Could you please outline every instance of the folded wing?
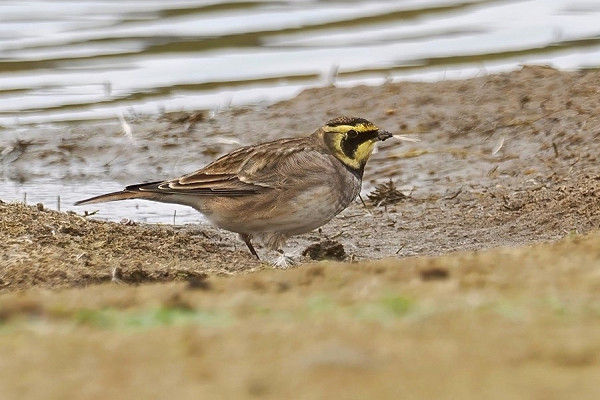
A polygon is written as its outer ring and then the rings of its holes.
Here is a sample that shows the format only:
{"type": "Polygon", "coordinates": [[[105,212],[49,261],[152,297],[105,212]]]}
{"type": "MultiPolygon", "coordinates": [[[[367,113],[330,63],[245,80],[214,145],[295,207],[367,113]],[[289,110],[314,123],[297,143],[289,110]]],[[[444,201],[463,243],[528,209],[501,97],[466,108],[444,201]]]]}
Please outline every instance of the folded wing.
{"type": "Polygon", "coordinates": [[[125,191],[150,192],[166,194],[209,196],[213,195],[226,196],[242,196],[256,194],[269,190],[281,183],[288,171],[280,169],[285,165],[291,163],[295,165],[294,159],[298,157],[303,158],[311,146],[304,146],[305,138],[289,139],[266,143],[256,146],[241,148],[216,160],[202,169],[172,180],[127,186],[125,191]]]}

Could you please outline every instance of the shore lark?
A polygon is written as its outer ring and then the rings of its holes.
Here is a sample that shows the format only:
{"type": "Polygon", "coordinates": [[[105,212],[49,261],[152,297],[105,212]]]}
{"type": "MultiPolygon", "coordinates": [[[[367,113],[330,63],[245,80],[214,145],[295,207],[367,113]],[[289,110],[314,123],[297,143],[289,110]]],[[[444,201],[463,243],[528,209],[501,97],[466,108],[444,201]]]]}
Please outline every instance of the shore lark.
{"type": "Polygon", "coordinates": [[[279,266],[287,266],[282,249],[287,239],[292,236],[309,232],[325,224],[344,209],[359,195],[365,165],[378,141],[383,141],[394,136],[362,118],[350,117],[339,117],[329,121],[308,137],[286,138],[241,148],[225,155],[201,169],[178,178],[128,186],[122,191],[105,194],[77,202],[76,205],[131,199],[141,199],[190,206],[202,213],[211,223],[220,228],[238,233],[254,256],[258,255],[252,244],[252,239],[261,242],[268,248],[280,252],[279,266]]]}

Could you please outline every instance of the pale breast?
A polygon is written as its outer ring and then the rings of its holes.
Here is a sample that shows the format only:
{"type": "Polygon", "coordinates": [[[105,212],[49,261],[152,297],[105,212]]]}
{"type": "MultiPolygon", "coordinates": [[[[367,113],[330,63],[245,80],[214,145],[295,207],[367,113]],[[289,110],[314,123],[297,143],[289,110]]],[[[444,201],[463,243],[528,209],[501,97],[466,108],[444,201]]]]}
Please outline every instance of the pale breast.
{"type": "Polygon", "coordinates": [[[361,178],[347,170],[342,164],[327,160],[328,164],[321,163],[320,168],[303,169],[301,178],[296,179],[288,173],[289,179],[279,188],[255,195],[233,198],[211,198],[204,206],[202,212],[217,226],[234,232],[250,234],[264,232],[279,232],[289,236],[305,233],[313,230],[323,225],[348,206],[360,194],[361,178]]]}

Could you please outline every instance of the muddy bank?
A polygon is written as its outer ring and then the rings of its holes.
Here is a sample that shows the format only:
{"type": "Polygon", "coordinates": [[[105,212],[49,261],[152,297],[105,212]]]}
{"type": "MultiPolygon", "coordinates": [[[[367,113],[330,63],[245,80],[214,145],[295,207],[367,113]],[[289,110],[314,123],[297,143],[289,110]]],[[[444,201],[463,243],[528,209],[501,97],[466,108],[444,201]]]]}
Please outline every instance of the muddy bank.
{"type": "MultiPolygon", "coordinates": [[[[355,204],[319,231],[293,238],[289,242],[288,247],[293,254],[306,254],[302,262],[310,262],[311,258],[354,261],[391,257],[434,255],[460,250],[476,250],[501,246],[516,246],[559,238],[596,229],[600,223],[600,212],[597,199],[600,194],[600,175],[585,175],[572,173],[569,180],[550,180],[517,192],[497,189],[474,193],[460,191],[446,197],[421,199],[407,198],[394,205],[369,207],[371,214],[360,204],[355,204]]],[[[39,207],[0,203],[0,252],[2,256],[2,267],[0,271],[0,290],[17,290],[35,286],[50,287],[86,286],[91,284],[110,281],[116,277],[126,283],[205,279],[207,275],[228,275],[271,268],[267,261],[274,255],[258,249],[264,261],[256,261],[236,235],[205,225],[179,227],[96,221],[91,217],[56,212],[39,207]]]]}
{"type": "MultiPolygon", "coordinates": [[[[3,141],[4,176],[21,180],[43,172],[86,183],[105,175],[130,183],[145,179],[168,178],[200,167],[220,154],[246,144],[309,132],[328,119],[339,114],[361,115],[392,131],[419,136],[421,143],[384,142],[365,171],[366,185],[371,188],[393,181],[396,188],[386,202],[376,198],[368,202],[369,210],[357,202],[320,230],[291,239],[287,250],[293,253],[319,254],[305,250],[329,239],[340,245],[347,260],[353,261],[376,258],[436,255],[458,250],[475,250],[557,239],[571,233],[585,233],[599,226],[600,169],[598,164],[600,125],[600,71],[566,72],[543,67],[526,67],[522,71],[455,82],[389,84],[380,87],[330,88],[308,90],[296,98],[261,109],[234,109],[210,117],[204,112],[131,119],[133,139],[123,136],[120,124],[80,125],[53,131],[32,130],[19,135],[19,141],[3,141]],[[124,149],[124,142],[134,140],[131,148],[124,149]]],[[[203,224],[179,227],[106,223],[80,216],[13,204],[2,204],[0,213],[2,258],[1,284],[5,291],[40,285],[49,287],[78,286],[110,280],[115,267],[125,282],[161,281],[216,274],[231,274],[269,267],[251,257],[236,236],[203,224]]]]}

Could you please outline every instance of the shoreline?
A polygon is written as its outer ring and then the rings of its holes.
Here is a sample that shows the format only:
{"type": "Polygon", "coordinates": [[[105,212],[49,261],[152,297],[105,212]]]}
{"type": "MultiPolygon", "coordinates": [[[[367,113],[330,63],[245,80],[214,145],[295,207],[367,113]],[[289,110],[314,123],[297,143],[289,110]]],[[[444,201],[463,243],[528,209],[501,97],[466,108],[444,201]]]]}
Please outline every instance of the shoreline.
{"type": "MultiPolygon", "coordinates": [[[[590,201],[590,193],[600,192],[598,159],[600,144],[588,138],[600,135],[600,71],[564,72],[545,67],[525,67],[520,71],[460,81],[391,84],[375,87],[309,89],[291,100],[260,109],[232,109],[208,120],[203,112],[132,122],[133,138],[124,137],[118,125],[106,125],[100,132],[84,125],[50,138],[30,133],[21,149],[5,152],[6,176],[14,170],[26,175],[37,168],[47,171],[66,170],[64,179],[79,179],[83,185],[101,176],[132,183],[184,174],[241,145],[308,133],[336,114],[360,115],[395,133],[417,135],[422,142],[416,143],[385,141],[367,165],[364,184],[373,187],[392,181],[407,196],[394,204],[365,208],[357,201],[319,231],[291,238],[287,250],[299,253],[332,237],[343,246],[349,261],[443,254],[456,251],[470,251],[556,240],[572,232],[586,233],[600,226],[600,209],[590,201]],[[327,109],[329,104],[336,104],[335,112],[327,109]],[[132,139],[130,148],[123,146],[132,139]]],[[[139,264],[144,276],[155,277],[157,265],[171,265],[169,254],[179,254],[180,268],[202,274],[217,270],[224,274],[232,273],[223,264],[235,259],[235,271],[253,271],[262,265],[251,258],[235,235],[204,224],[176,227],[144,225],[124,228],[117,223],[91,223],[80,216],[86,211],[102,210],[102,204],[78,210],[79,216],[42,211],[4,203],[0,219],[4,226],[2,240],[12,244],[3,250],[20,255],[8,258],[8,266],[48,264],[64,272],[65,278],[45,282],[35,267],[21,269],[14,275],[20,289],[37,285],[59,287],[103,281],[111,271],[104,260],[111,259],[112,248],[97,250],[104,255],[90,256],[92,261],[62,263],[66,258],[78,258],[93,243],[108,243],[120,252],[113,262],[124,263],[124,275],[139,276],[139,264]],[[183,239],[199,249],[210,248],[215,252],[198,265],[192,250],[182,253],[175,243],[165,242],[164,255],[136,251],[147,246],[145,237],[156,231],[164,238],[186,232],[183,239]],[[34,244],[19,244],[19,238],[33,236],[34,244]],[[78,278],[76,271],[85,272],[85,278],[78,278]],[[66,225],[71,233],[59,234],[66,225]]],[[[136,222],[135,210],[118,218],[136,222]]]]}

